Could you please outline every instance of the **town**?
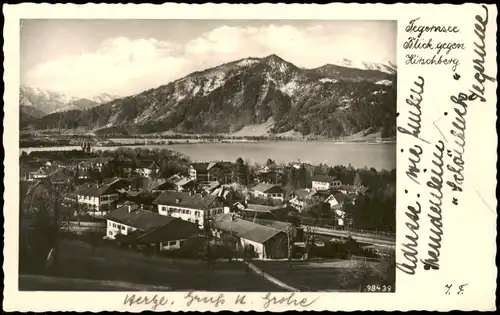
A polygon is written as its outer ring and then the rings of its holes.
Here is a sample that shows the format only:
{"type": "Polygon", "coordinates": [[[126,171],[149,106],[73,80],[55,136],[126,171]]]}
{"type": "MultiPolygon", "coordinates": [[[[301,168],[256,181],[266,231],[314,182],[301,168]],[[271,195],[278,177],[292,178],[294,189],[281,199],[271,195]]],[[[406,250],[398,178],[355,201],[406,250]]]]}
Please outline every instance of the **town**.
{"type": "Polygon", "coordinates": [[[296,160],[283,165],[270,158],[262,165],[239,158],[235,161],[193,161],[188,157],[168,149],[129,148],[121,147],[112,151],[102,151],[83,141],[77,150],[23,152],[20,157],[20,273],[28,275],[52,275],[61,279],[80,278],[108,281],[133,278],[130,282],[169,287],[173,290],[189,289],[228,290],[329,290],[364,291],[367,284],[382,283],[394,289],[395,197],[395,170],[355,169],[351,166],[314,165],[296,160]],[[175,265],[181,273],[188,272],[176,280],[154,276],[154,268],[146,265],[152,258],[157,264],[163,259],[175,265]],[[189,264],[206,264],[211,272],[203,268],[203,278],[192,283],[186,279],[201,272],[189,269],[189,264]],[[224,284],[222,273],[225,267],[247,283],[238,285],[236,277],[224,284]],[[306,274],[311,261],[324,265],[324,271],[312,276],[306,274]],[[136,267],[139,274],[151,267],[151,274],[138,276],[128,275],[136,267]],[[130,262],[130,270],[112,264],[121,259],[120,264],[130,262]],[[140,260],[140,266],[132,266],[135,260],[140,260]]]}

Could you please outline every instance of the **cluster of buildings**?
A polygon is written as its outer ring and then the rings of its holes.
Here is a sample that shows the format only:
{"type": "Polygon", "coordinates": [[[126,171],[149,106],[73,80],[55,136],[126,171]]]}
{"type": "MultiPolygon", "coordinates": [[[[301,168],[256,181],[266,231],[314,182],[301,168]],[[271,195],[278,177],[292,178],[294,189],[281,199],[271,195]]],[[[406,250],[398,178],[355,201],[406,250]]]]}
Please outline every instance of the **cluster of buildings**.
{"type": "MultiPolygon", "coordinates": [[[[220,238],[227,234],[238,239],[238,247],[251,247],[258,258],[285,258],[289,256],[294,243],[303,237],[298,223],[294,223],[290,218],[296,218],[308,211],[309,207],[319,203],[327,205],[334,215],[337,225],[345,225],[347,217],[343,209],[344,204],[355,201],[356,197],[367,191],[364,187],[355,187],[343,185],[337,178],[325,176],[313,176],[311,188],[302,188],[287,194],[278,181],[283,172],[278,169],[264,169],[258,172],[260,182],[243,192],[237,191],[231,186],[233,175],[233,164],[229,162],[198,162],[190,164],[185,173],[154,181],[145,189],[132,189],[131,178],[113,178],[97,183],[90,182],[86,175],[90,170],[101,172],[105,165],[110,162],[110,158],[89,158],[73,163],[73,167],[55,166],[48,162],[29,165],[30,169],[22,179],[26,181],[37,181],[54,177],[54,172],[69,177],[73,176],[86,182],[79,186],[67,199],[71,200],[74,206],[90,215],[104,219],[106,223],[106,237],[131,246],[148,246],[162,251],[182,248],[183,243],[192,238],[206,235],[208,229],[213,237],[220,238]],[[249,203],[249,199],[276,201],[276,205],[270,206],[249,203]]],[[[145,178],[160,174],[160,167],[156,161],[140,161],[133,164],[125,163],[121,166],[128,172],[133,172],[145,178]]]]}

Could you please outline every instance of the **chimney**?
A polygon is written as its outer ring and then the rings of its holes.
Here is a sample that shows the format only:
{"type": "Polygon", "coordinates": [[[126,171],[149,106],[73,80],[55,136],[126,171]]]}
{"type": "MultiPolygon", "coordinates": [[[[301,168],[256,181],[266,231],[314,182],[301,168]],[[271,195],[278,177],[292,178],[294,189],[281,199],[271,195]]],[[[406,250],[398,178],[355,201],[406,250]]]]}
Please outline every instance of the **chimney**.
{"type": "Polygon", "coordinates": [[[131,205],[128,205],[128,213],[131,213],[131,205]]]}

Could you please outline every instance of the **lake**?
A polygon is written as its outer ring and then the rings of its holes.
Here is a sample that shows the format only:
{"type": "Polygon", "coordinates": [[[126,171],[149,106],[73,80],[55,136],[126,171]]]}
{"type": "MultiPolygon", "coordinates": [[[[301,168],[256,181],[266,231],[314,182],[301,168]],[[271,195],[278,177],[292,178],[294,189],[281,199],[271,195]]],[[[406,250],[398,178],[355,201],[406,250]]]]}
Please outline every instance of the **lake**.
{"type": "MultiPolygon", "coordinates": [[[[279,163],[286,163],[299,160],[313,164],[325,163],[331,166],[351,164],[354,168],[371,167],[378,169],[392,169],[396,167],[396,143],[377,144],[363,143],[338,143],[326,141],[260,141],[258,142],[214,143],[204,143],[161,145],[140,145],[103,147],[94,147],[93,150],[114,150],[120,147],[137,148],[165,148],[182,153],[188,156],[194,161],[208,161],[217,160],[234,161],[239,157],[246,161],[264,163],[270,158],[279,163]]],[[[72,147],[45,147],[41,148],[21,148],[20,151],[47,150],[68,149],[72,147]]]]}

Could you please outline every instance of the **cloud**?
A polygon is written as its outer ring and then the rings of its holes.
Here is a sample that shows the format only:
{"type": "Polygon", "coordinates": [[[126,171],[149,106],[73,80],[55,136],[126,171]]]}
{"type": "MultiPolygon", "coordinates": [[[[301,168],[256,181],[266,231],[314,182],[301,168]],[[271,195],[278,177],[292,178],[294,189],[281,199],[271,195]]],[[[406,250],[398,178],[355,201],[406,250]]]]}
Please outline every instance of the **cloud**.
{"type": "Polygon", "coordinates": [[[329,62],[333,63],[344,58],[377,62],[394,61],[395,55],[391,55],[391,43],[385,43],[375,36],[365,36],[345,30],[338,32],[322,25],[300,28],[289,25],[269,25],[262,27],[235,27],[221,26],[184,43],[178,43],[160,40],[154,38],[144,39],[131,39],[124,37],[111,38],[103,41],[97,50],[81,54],[68,56],[40,64],[26,74],[27,85],[35,86],[78,96],[93,96],[104,92],[121,95],[129,95],[162,85],[195,71],[218,65],[222,63],[248,57],[263,57],[273,53],[299,66],[306,67],[317,67],[329,62]]]}

